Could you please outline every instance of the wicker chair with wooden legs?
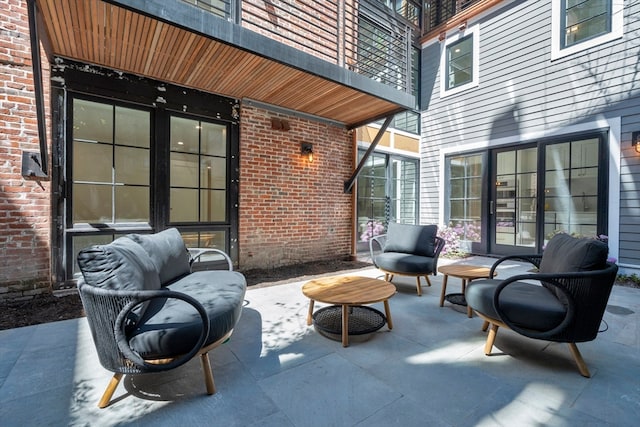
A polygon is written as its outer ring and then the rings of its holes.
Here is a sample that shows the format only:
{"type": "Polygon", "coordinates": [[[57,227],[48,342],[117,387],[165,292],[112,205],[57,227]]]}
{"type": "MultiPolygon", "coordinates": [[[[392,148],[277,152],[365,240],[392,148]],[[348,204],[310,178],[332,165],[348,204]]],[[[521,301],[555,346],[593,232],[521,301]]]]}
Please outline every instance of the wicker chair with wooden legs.
{"type": "MultiPolygon", "coordinates": [[[[215,387],[208,352],[228,339],[240,317],[246,289],[246,280],[242,274],[231,271],[232,265],[228,255],[219,253],[227,262],[229,270],[212,270],[191,272],[191,258],[177,230],[171,229],[153,235],[131,235],[117,239],[109,245],[94,246],[81,251],[77,259],[84,276],[79,281],[78,288],[99,359],[103,367],[114,374],[98,404],[101,409],[107,406],[124,374],[141,374],[165,371],[179,367],[195,357],[200,355],[207,394],[215,394],[215,387]]],[[[204,251],[198,250],[196,255],[201,255],[204,251]]]]}
{"type": "Polygon", "coordinates": [[[416,278],[416,288],[418,297],[422,295],[421,276],[426,280],[427,286],[432,286],[428,276],[437,274],[437,266],[439,255],[446,242],[441,238],[436,236],[437,232],[437,225],[416,225],[393,223],[389,223],[386,234],[372,237],[369,242],[371,259],[375,266],[384,273],[386,281],[392,281],[395,275],[412,276],[416,278]]]}
{"type": "Polygon", "coordinates": [[[491,354],[499,327],[508,328],[521,335],[536,339],[567,343],[581,375],[590,378],[590,373],[576,343],[592,341],[596,338],[617,273],[618,265],[607,262],[608,245],[593,239],[579,239],[563,234],[554,236],[542,255],[515,255],[503,257],[495,262],[491,269],[492,275],[500,264],[508,260],[529,261],[539,272],[518,275],[502,280],[492,279],[472,281],[467,287],[465,294],[467,302],[484,321],[482,331],[489,329],[484,351],[487,356],[491,354]]]}

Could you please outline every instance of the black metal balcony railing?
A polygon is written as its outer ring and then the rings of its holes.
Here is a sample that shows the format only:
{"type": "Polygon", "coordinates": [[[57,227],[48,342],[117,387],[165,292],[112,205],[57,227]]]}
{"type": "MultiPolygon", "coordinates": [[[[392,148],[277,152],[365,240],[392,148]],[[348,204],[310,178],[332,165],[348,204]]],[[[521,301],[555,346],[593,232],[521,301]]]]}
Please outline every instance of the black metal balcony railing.
{"type": "Polygon", "coordinates": [[[301,0],[183,0],[246,28],[310,54],[361,74],[402,91],[411,93],[411,55],[412,27],[395,16],[392,9],[384,8],[378,0],[301,0]]]}
{"type": "Polygon", "coordinates": [[[423,4],[423,22],[422,35],[426,34],[432,31],[445,22],[457,14],[461,12],[470,6],[484,0],[425,0],[423,4]]]}

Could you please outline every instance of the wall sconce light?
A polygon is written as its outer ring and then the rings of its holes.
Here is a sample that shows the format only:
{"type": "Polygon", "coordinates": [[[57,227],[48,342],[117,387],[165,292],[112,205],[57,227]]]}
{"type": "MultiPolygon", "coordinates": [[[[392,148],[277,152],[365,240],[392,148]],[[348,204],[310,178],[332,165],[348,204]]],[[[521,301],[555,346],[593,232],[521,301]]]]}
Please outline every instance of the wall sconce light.
{"type": "Polygon", "coordinates": [[[640,131],[637,131],[632,133],[632,146],[638,154],[639,152],[640,154],[640,131]]]}
{"type": "Polygon", "coordinates": [[[309,162],[313,162],[313,144],[309,143],[303,143],[305,142],[301,143],[301,154],[307,156],[309,162]]]}

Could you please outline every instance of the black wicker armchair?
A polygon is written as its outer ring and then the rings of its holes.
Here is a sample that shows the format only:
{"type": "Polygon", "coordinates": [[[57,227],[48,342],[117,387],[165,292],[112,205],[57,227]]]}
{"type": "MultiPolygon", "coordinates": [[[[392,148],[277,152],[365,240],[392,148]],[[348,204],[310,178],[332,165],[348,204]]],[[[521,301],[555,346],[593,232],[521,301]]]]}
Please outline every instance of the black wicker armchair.
{"type": "Polygon", "coordinates": [[[228,339],[240,316],[246,288],[245,277],[232,270],[232,262],[223,251],[196,249],[191,257],[177,230],[170,229],[153,235],[130,235],[119,238],[110,244],[86,248],[79,253],[78,260],[83,276],[79,281],[78,288],[100,362],[104,368],[114,373],[98,405],[101,409],[107,406],[123,375],[156,372],[173,369],[187,362],[197,355],[201,358],[207,394],[215,394],[215,387],[208,352],[228,339]],[[191,272],[191,265],[196,257],[211,251],[227,261],[230,270],[220,270],[191,272]]]}
{"type": "Polygon", "coordinates": [[[438,230],[436,225],[416,225],[393,223],[389,223],[386,234],[372,237],[369,242],[371,259],[376,267],[385,273],[385,280],[389,281],[393,280],[394,275],[416,276],[416,285],[418,297],[422,295],[420,277],[424,277],[428,286],[432,286],[428,276],[429,274],[437,275],[437,265],[439,256],[445,244],[444,240],[436,235],[438,230]]]}
{"type": "Polygon", "coordinates": [[[484,321],[483,332],[491,325],[485,346],[485,354],[490,355],[499,327],[506,327],[526,337],[543,340],[568,343],[571,352],[581,374],[586,377],[590,377],[589,371],[575,343],[594,340],[597,335],[618,269],[617,265],[607,262],[608,246],[604,243],[594,239],[576,238],[560,233],[550,240],[542,255],[515,255],[503,257],[495,262],[491,269],[491,275],[500,264],[508,260],[517,260],[531,263],[539,272],[517,275],[503,280],[491,279],[474,281],[468,285],[465,295],[467,302],[484,321]]]}

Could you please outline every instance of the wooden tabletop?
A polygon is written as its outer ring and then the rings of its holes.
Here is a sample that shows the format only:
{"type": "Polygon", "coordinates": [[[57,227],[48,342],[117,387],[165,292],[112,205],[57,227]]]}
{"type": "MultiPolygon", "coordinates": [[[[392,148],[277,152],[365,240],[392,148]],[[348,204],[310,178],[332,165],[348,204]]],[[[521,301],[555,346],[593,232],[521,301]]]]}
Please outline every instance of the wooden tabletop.
{"type": "Polygon", "coordinates": [[[331,276],[310,281],[303,285],[302,290],[303,294],[312,300],[329,304],[350,305],[355,305],[370,304],[386,300],[391,297],[396,293],[396,287],[387,281],[365,277],[353,276],[331,276]]]}
{"type": "Polygon", "coordinates": [[[459,278],[471,280],[481,278],[489,278],[490,269],[486,267],[470,265],[466,264],[452,264],[450,265],[442,266],[438,268],[438,272],[442,273],[444,275],[448,275],[459,278]]]}

